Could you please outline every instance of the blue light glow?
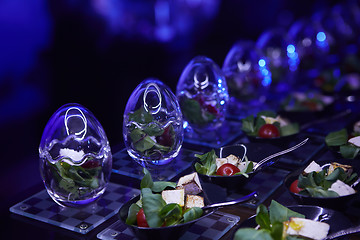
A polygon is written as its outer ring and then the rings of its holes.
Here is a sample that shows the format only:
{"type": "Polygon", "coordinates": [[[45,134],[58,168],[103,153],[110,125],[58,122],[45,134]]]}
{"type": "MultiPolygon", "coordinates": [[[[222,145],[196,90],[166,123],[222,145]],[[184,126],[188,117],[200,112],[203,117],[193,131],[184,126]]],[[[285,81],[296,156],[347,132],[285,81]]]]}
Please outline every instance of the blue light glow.
{"type": "Polygon", "coordinates": [[[185,130],[188,126],[189,125],[187,121],[183,121],[183,127],[185,130]]]}
{"type": "Polygon", "coordinates": [[[224,99],[223,101],[222,99],[220,102],[220,105],[224,105],[225,103],[224,99]]]}
{"type": "Polygon", "coordinates": [[[266,65],[266,61],[264,59],[260,59],[258,62],[258,63],[260,67],[264,67],[266,65]]]}
{"type": "Polygon", "coordinates": [[[323,32],[318,32],[316,37],[318,41],[322,42],[326,40],[326,34],[323,32]]]}
{"type": "Polygon", "coordinates": [[[269,86],[271,84],[271,80],[272,81],[270,76],[268,76],[264,77],[264,79],[262,81],[262,85],[265,86],[269,86]]]}
{"type": "Polygon", "coordinates": [[[262,69],[261,70],[262,74],[265,76],[266,76],[270,73],[269,72],[266,68],[262,69]]]}
{"type": "Polygon", "coordinates": [[[288,54],[293,54],[295,51],[295,46],[291,44],[290,43],[287,47],[287,50],[288,54]]]}

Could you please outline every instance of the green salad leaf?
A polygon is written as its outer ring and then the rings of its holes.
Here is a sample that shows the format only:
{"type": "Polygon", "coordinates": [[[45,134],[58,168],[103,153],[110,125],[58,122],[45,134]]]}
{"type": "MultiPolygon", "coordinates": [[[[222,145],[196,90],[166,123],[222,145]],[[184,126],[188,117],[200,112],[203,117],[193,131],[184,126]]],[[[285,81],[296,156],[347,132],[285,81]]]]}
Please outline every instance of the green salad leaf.
{"type": "Polygon", "coordinates": [[[195,157],[199,158],[201,162],[201,165],[200,163],[196,163],[195,166],[196,171],[200,173],[201,174],[207,175],[211,175],[215,174],[216,170],[216,160],[217,156],[214,149],[211,150],[211,151],[204,154],[203,155],[195,154],[195,157]]]}
{"type": "Polygon", "coordinates": [[[195,207],[188,209],[184,212],[182,207],[179,204],[173,203],[166,204],[161,195],[160,192],[169,187],[173,189],[176,187],[176,183],[172,182],[160,181],[153,181],[150,173],[145,167],[143,170],[144,176],[140,183],[141,193],[141,198],[135,203],[131,204],[128,211],[128,215],[126,221],[127,224],[134,225],[136,224],[136,216],[139,210],[143,208],[147,223],[148,223],[149,227],[160,227],[164,225],[164,223],[168,226],[173,225],[180,224],[185,222],[194,220],[202,216],[203,212],[202,208],[195,207]]]}
{"type": "MultiPolygon", "coordinates": [[[[282,240],[283,230],[283,222],[288,221],[292,217],[306,218],[305,216],[299,213],[293,211],[274,200],[272,200],[270,205],[268,209],[262,204],[259,205],[256,211],[256,215],[255,219],[256,223],[260,226],[260,229],[248,228],[242,228],[236,231],[234,239],[237,240],[250,240],[254,239],[259,240],[282,240]]],[[[285,238],[289,240],[292,239],[299,239],[297,238],[285,238]]]]}
{"type": "Polygon", "coordinates": [[[307,174],[300,174],[298,178],[298,187],[304,189],[299,192],[300,194],[308,196],[325,198],[334,197],[340,196],[335,192],[329,189],[333,183],[339,180],[349,185],[356,179],[358,173],[354,173],[350,176],[345,172],[343,168],[337,167],[331,174],[327,175],[327,170],[325,169],[321,171],[317,172],[314,171],[307,174]]]}
{"type": "Polygon", "coordinates": [[[348,134],[346,129],[345,128],[338,131],[331,132],[325,137],[325,141],[328,147],[329,146],[339,146],[347,144],[348,138],[348,134]]]}

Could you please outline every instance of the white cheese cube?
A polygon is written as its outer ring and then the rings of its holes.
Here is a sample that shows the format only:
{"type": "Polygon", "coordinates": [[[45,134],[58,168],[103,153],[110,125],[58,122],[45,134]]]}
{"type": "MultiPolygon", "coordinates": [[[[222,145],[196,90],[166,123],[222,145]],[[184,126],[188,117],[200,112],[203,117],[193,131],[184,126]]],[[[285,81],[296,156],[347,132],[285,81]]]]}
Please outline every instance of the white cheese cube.
{"type": "Polygon", "coordinates": [[[322,170],[321,166],[314,161],[312,161],[304,170],[305,173],[309,173],[314,171],[316,172],[320,172],[322,170]]]}
{"type": "Polygon", "coordinates": [[[228,159],[227,161],[227,158],[216,158],[216,162],[217,170],[224,164],[227,163],[228,159]]]}
{"type": "Polygon", "coordinates": [[[355,190],[348,185],[343,182],[339,180],[335,181],[328,190],[331,190],[339,194],[339,196],[344,196],[352,194],[356,193],[355,192],[355,190]]]}
{"type": "Polygon", "coordinates": [[[185,194],[191,194],[195,195],[201,192],[202,192],[202,187],[197,173],[195,171],[194,173],[186,175],[180,178],[177,184],[177,186],[182,186],[185,190],[185,194]]]}
{"type": "Polygon", "coordinates": [[[200,196],[196,195],[187,195],[186,198],[185,207],[186,209],[194,207],[200,207],[200,208],[204,207],[204,198],[200,196]]]}
{"type": "Polygon", "coordinates": [[[184,205],[185,193],[184,189],[177,189],[173,190],[166,190],[162,191],[162,197],[166,204],[172,203],[176,203],[180,205],[182,208],[184,205]]]}
{"type": "Polygon", "coordinates": [[[300,218],[292,217],[294,218],[290,218],[290,221],[284,223],[284,227],[287,228],[286,233],[286,235],[299,236],[308,238],[316,240],[320,240],[326,237],[330,228],[329,224],[308,219],[300,218]]]}
{"type": "Polygon", "coordinates": [[[347,141],[357,147],[360,147],[360,136],[358,136],[356,137],[351,138],[347,141]]]}
{"type": "Polygon", "coordinates": [[[232,164],[236,166],[239,160],[235,155],[232,154],[226,157],[227,161],[227,163],[228,163],[232,164]]]}

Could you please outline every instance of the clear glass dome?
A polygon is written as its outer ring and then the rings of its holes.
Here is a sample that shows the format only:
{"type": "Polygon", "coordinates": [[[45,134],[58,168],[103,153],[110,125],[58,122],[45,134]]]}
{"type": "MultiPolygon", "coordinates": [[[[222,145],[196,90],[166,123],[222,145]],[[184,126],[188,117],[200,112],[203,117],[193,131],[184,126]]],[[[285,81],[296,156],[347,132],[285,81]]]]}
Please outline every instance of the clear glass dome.
{"type": "Polygon", "coordinates": [[[144,167],[149,166],[163,165],[172,161],[178,154],[182,146],[184,134],[183,127],[183,121],[181,112],[178,101],[168,86],[156,79],[146,79],[138,85],[131,95],[127,103],[124,114],[123,129],[123,135],[128,154],[136,161],[144,167]]]}
{"type": "Polygon", "coordinates": [[[234,97],[243,103],[246,104],[253,101],[260,102],[264,102],[266,97],[267,91],[271,83],[270,72],[262,64],[260,56],[255,47],[255,42],[248,40],[242,40],[234,44],[228,53],[226,57],[222,68],[225,75],[230,97],[234,97]]]}
{"type": "Polygon", "coordinates": [[[112,167],[112,156],[110,146],[105,133],[101,125],[92,113],[87,109],[79,104],[71,103],[63,106],[54,113],[48,122],[44,130],[39,147],[40,167],[41,175],[47,191],[51,198],[57,203],[62,206],[75,207],[84,206],[94,202],[103,194],[109,181],[112,167]]]}
{"type": "Polygon", "coordinates": [[[203,56],[197,56],[189,62],[183,71],[177,84],[176,94],[184,117],[184,121],[188,123],[190,127],[196,131],[201,132],[215,129],[221,126],[225,119],[226,112],[229,99],[228,88],[224,74],[218,65],[217,65],[210,59],[203,56]]]}

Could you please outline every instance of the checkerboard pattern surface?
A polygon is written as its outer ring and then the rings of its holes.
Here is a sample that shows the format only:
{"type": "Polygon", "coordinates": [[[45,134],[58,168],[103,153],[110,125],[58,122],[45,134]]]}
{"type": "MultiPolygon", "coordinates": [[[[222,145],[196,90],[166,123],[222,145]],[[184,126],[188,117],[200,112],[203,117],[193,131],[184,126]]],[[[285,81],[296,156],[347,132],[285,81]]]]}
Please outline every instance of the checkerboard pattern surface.
{"type": "Polygon", "coordinates": [[[262,203],[272,194],[280,187],[282,186],[284,178],[290,173],[285,170],[272,168],[268,168],[254,176],[244,187],[241,192],[246,194],[234,193],[230,194],[227,198],[228,201],[236,199],[242,197],[248,193],[256,191],[258,196],[254,199],[242,205],[251,208],[255,208],[262,203]]]}
{"type": "Polygon", "coordinates": [[[11,207],[10,211],[16,214],[22,215],[33,219],[47,223],[66,229],[83,234],[87,233],[117,213],[123,203],[140,194],[139,190],[112,183],[109,183],[107,188],[104,194],[96,203],[81,209],[61,207],[51,199],[46,190],[40,192],[11,207]]]}
{"type": "MultiPolygon", "coordinates": [[[[240,217],[226,213],[218,211],[200,220],[190,227],[188,231],[184,235],[180,237],[180,240],[194,240],[198,239],[205,240],[215,240],[220,238],[227,232],[237,223],[240,221],[240,217]]],[[[129,240],[136,239],[130,229],[123,223],[119,220],[101,232],[97,236],[98,238],[104,240],[129,240]]]]}
{"type": "MultiPolygon", "coordinates": [[[[182,148],[178,156],[171,162],[163,167],[160,166],[153,170],[149,169],[153,178],[159,180],[172,180],[179,174],[185,170],[191,167],[192,162],[194,159],[194,153],[200,153],[182,148]]],[[[126,149],[123,149],[113,155],[113,166],[112,173],[118,174],[126,176],[140,180],[143,178],[142,166],[134,161],[127,153],[126,149]]]]}
{"type": "Polygon", "coordinates": [[[229,120],[225,120],[222,125],[216,130],[210,131],[200,134],[198,134],[192,131],[185,131],[184,138],[184,142],[189,144],[194,145],[202,146],[212,148],[218,148],[229,144],[236,140],[240,136],[243,134],[241,130],[241,122],[229,120]]]}

